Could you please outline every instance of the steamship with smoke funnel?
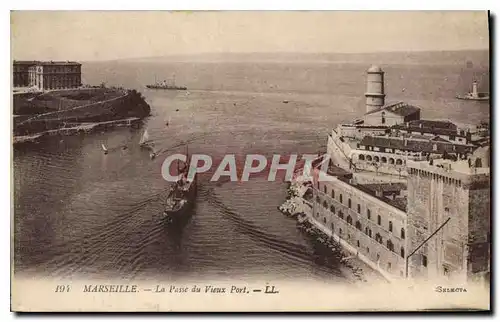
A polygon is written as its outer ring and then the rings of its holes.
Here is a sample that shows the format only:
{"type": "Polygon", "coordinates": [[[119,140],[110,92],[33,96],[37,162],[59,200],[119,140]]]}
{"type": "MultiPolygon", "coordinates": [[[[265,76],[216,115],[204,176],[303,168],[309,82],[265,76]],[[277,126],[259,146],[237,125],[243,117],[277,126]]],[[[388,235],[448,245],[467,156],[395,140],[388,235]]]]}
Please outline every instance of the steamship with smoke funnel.
{"type": "Polygon", "coordinates": [[[164,80],[161,82],[157,82],[155,79],[155,83],[146,85],[147,88],[152,89],[174,90],[187,90],[187,87],[183,86],[177,86],[175,83],[175,76],[173,76],[173,79],[170,85],[167,81],[168,80],[164,80]]]}

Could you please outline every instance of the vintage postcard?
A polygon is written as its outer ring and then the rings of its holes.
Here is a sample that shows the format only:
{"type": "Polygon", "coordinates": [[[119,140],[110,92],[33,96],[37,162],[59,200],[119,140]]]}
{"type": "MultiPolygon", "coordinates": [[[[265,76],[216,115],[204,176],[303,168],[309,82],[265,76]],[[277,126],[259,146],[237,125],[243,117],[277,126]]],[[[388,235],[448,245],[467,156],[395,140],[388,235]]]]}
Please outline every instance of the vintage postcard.
{"type": "Polygon", "coordinates": [[[489,12],[482,11],[12,11],[11,16],[12,131],[11,310],[19,312],[214,312],[489,311],[491,246],[490,109],[489,12]]]}

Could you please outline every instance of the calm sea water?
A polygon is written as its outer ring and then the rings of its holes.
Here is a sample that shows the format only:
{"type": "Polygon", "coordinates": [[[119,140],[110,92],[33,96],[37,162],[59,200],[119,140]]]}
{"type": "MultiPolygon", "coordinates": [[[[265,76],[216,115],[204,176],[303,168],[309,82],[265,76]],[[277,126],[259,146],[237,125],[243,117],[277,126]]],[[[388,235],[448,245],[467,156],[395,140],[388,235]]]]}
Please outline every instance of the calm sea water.
{"type": "MultiPolygon", "coordinates": [[[[202,176],[196,207],[189,222],[181,229],[167,228],[161,218],[162,202],[167,185],[160,175],[163,158],[170,153],[185,151],[184,143],[189,141],[189,153],[208,153],[216,159],[224,154],[273,153],[314,153],[325,148],[327,134],[336,124],[362,115],[364,108],[365,64],[297,64],[180,63],[174,64],[95,63],[83,65],[84,83],[118,85],[140,90],[152,107],[152,115],[141,129],[121,129],[78,136],[52,138],[41,143],[14,148],[15,271],[59,276],[122,277],[128,278],[157,276],[162,278],[279,276],[341,281],[345,279],[336,263],[325,264],[307,237],[297,230],[294,221],[280,214],[276,208],[285,198],[286,184],[280,181],[269,182],[263,177],[256,177],[245,183],[214,183],[202,176]],[[189,86],[189,96],[184,92],[146,90],[144,85],[157,79],[170,78],[175,73],[177,84],[189,86]],[[145,127],[163,154],[154,161],[137,145],[145,127]],[[102,142],[113,151],[105,156],[99,148],[102,142]],[[128,150],[119,148],[126,143],[128,150]]],[[[421,107],[424,118],[445,118],[460,122],[475,123],[489,119],[489,104],[455,100],[456,93],[467,90],[471,74],[456,66],[397,65],[385,67],[388,101],[404,101],[421,107]]],[[[485,71],[475,70],[476,75],[482,75],[481,86],[488,86],[485,71]]]]}

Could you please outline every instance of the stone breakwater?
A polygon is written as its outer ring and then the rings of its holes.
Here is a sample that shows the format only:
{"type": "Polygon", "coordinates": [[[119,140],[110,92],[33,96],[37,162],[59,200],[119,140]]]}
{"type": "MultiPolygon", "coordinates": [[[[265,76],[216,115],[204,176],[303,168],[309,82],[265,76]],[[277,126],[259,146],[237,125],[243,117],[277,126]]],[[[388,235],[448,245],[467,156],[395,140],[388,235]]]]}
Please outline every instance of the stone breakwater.
{"type": "Polygon", "coordinates": [[[307,193],[308,183],[298,178],[291,183],[287,191],[288,195],[284,203],[277,208],[286,216],[296,219],[298,229],[302,231],[309,236],[310,240],[318,251],[326,257],[328,262],[330,261],[342,264],[340,265],[344,267],[343,273],[352,281],[357,282],[367,282],[363,269],[359,267],[359,263],[355,262],[355,259],[343,250],[338,242],[314,225],[308,219],[308,214],[312,214],[312,206],[303,196],[307,193]]]}

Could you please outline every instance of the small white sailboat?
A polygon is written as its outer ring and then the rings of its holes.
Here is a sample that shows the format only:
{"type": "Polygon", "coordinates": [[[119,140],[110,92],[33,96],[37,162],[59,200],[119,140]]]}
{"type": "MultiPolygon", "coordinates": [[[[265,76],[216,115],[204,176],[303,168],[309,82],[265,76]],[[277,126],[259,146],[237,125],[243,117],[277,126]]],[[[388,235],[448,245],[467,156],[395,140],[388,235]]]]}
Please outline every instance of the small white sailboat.
{"type": "Polygon", "coordinates": [[[102,148],[104,152],[104,154],[107,154],[108,152],[108,150],[104,144],[101,144],[102,148]]]}
{"type": "Polygon", "coordinates": [[[149,141],[149,135],[147,129],[146,129],[143,134],[140,140],[140,143],[139,141],[140,146],[146,146],[149,141]]]}

